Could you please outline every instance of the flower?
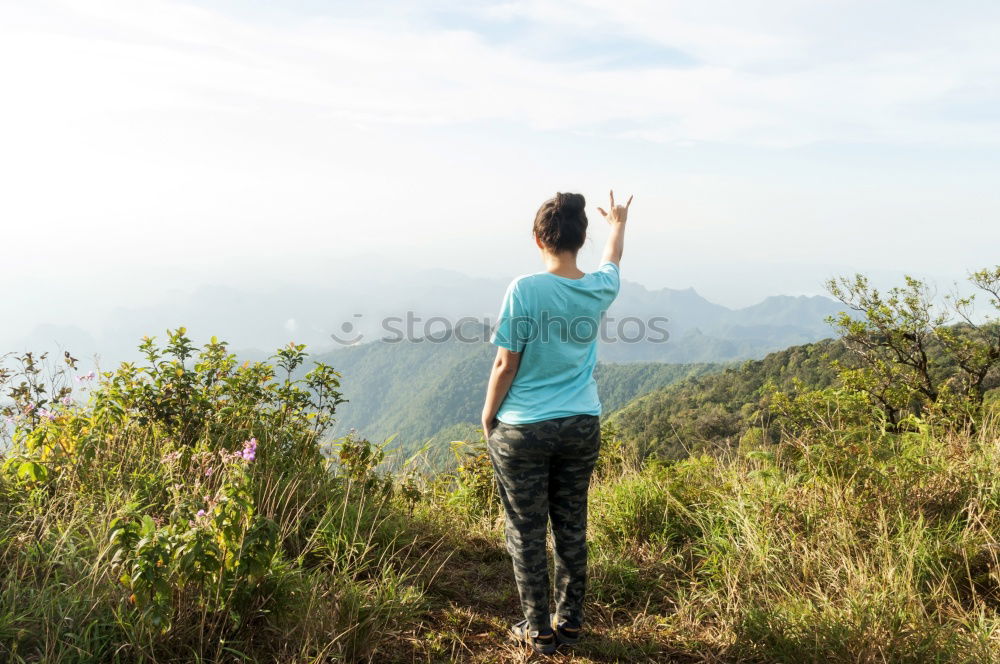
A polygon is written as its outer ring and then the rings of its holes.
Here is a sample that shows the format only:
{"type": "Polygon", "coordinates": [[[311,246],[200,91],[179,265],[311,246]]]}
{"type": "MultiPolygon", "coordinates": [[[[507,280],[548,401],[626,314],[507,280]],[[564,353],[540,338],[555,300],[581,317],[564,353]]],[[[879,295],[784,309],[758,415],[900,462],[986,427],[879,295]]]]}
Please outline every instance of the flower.
{"type": "Polygon", "coordinates": [[[68,395],[66,395],[61,399],[61,403],[64,405],[68,406],[72,404],[73,402],[72,398],[68,395]]]}
{"type": "Polygon", "coordinates": [[[257,445],[258,444],[256,438],[252,438],[244,442],[242,451],[239,454],[244,460],[249,461],[255,460],[257,445]]]}
{"type": "Polygon", "coordinates": [[[210,476],[214,473],[214,469],[213,467],[209,467],[204,471],[205,476],[210,476]]]}
{"type": "Polygon", "coordinates": [[[204,509],[200,509],[196,514],[196,517],[201,518],[202,518],[206,516],[206,512],[204,509]]]}
{"type": "Polygon", "coordinates": [[[37,410],[40,418],[46,419],[50,421],[54,420],[58,415],[54,412],[45,408],[41,408],[37,410]]]}
{"type": "Polygon", "coordinates": [[[75,380],[78,382],[90,381],[96,378],[96,374],[93,370],[88,373],[80,376],[75,376],[75,380]]]}

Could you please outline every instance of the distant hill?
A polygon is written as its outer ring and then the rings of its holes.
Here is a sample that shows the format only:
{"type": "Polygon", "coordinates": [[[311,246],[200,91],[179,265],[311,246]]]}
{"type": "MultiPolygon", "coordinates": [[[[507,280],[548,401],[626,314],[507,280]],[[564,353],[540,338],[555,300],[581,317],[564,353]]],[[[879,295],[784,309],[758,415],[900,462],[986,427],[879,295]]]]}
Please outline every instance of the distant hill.
{"type": "Polygon", "coordinates": [[[842,304],[821,296],[772,296],[753,306],[733,310],[708,302],[692,289],[679,291],[670,289],[649,290],[637,284],[626,282],[618,299],[609,311],[609,316],[620,319],[628,315],[645,319],[654,316],[669,317],[670,339],[665,343],[640,342],[604,344],[601,348],[601,358],[607,361],[724,362],[763,357],[767,353],[793,345],[816,341],[830,335],[831,329],[825,319],[843,310],[842,304]]]}

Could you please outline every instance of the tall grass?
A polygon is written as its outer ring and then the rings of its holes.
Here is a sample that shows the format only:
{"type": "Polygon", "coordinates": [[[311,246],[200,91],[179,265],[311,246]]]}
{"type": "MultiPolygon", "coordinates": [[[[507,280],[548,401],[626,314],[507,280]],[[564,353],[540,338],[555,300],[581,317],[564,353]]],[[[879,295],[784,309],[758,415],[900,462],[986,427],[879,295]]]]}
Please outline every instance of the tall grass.
{"type": "MultiPolygon", "coordinates": [[[[30,495],[5,495],[0,543],[0,659],[13,662],[225,661],[228,656],[250,661],[353,661],[369,658],[394,630],[406,629],[425,604],[423,584],[432,576],[427,561],[436,541],[407,528],[389,501],[332,485],[313,494],[310,506],[290,506],[288,497],[266,492],[259,504],[261,511],[278,514],[279,546],[266,552],[265,568],[242,588],[206,583],[209,594],[222,593],[217,602],[205,601],[204,593],[182,575],[170,575],[167,628],[154,623],[135,596],[138,591],[121,582],[122,565],[116,564],[109,525],[134,503],[132,491],[98,497],[58,495],[39,501],[30,495]]],[[[176,564],[177,550],[169,550],[155,563],[166,568],[176,564]]]]}
{"type": "Polygon", "coordinates": [[[593,535],[605,567],[597,575],[597,601],[621,602],[622,568],[656,572],[636,575],[635,601],[663,616],[663,638],[703,657],[739,660],[795,662],[987,662],[1000,658],[998,535],[1000,428],[991,420],[974,434],[925,431],[899,436],[872,434],[859,446],[856,435],[787,438],[777,448],[740,450],[727,459],[694,458],[669,466],[650,465],[627,476],[603,481],[594,489],[593,535]]]}

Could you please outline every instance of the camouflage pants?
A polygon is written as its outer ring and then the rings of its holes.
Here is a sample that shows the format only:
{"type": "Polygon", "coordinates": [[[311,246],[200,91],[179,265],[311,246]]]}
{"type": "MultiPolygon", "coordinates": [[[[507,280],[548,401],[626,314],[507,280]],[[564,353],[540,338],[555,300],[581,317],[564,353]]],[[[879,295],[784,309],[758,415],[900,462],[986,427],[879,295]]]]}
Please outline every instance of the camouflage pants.
{"type": "Polygon", "coordinates": [[[506,515],[506,544],[511,557],[524,615],[532,629],[541,630],[549,627],[549,584],[546,544],[547,524],[551,520],[554,545],[556,615],[571,625],[582,626],[587,560],[586,530],[587,518],[587,496],[590,480],[600,449],[600,420],[596,415],[577,415],[521,425],[510,425],[499,422],[488,438],[488,450],[496,475],[499,493],[506,515]]]}

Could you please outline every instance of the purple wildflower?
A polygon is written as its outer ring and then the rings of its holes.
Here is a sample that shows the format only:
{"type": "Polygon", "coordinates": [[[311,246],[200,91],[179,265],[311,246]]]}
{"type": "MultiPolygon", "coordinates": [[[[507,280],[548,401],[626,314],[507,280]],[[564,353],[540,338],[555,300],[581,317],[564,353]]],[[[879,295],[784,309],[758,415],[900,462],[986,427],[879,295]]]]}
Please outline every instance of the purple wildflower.
{"type": "Polygon", "coordinates": [[[242,458],[247,461],[251,461],[255,460],[257,446],[257,442],[256,438],[252,438],[244,442],[242,451],[239,453],[242,458]]]}
{"type": "Polygon", "coordinates": [[[205,471],[205,476],[211,476],[214,472],[214,468],[212,467],[208,467],[205,471]]]}
{"type": "Polygon", "coordinates": [[[62,397],[61,402],[62,404],[68,406],[72,404],[73,402],[72,398],[69,395],[62,397]]]}
{"type": "Polygon", "coordinates": [[[51,421],[55,419],[57,415],[56,413],[52,411],[45,408],[39,408],[38,413],[39,417],[51,421]]]}
{"type": "Polygon", "coordinates": [[[202,518],[206,516],[206,512],[204,509],[200,509],[196,514],[196,517],[201,518],[202,518]]]}

